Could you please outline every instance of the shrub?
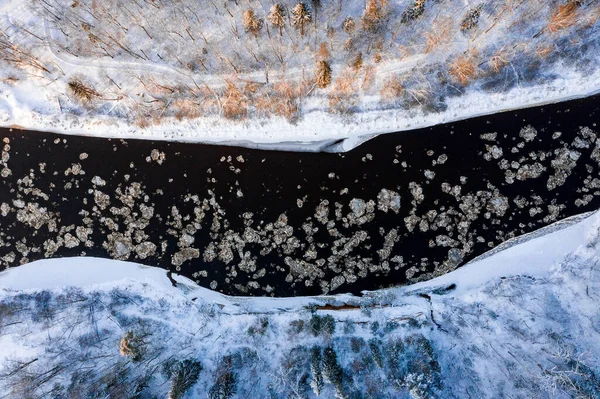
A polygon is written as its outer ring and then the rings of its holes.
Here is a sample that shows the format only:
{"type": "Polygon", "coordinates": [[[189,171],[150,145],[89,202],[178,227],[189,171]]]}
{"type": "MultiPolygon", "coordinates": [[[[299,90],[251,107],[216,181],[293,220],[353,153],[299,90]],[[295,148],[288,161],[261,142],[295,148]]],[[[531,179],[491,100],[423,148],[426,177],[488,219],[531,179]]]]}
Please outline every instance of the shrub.
{"type": "Polygon", "coordinates": [[[342,385],[342,381],[343,371],[337,360],[337,355],[334,348],[331,346],[327,346],[323,351],[322,365],[322,369],[324,377],[328,379],[338,390],[341,390],[342,385]]]}
{"type": "Polygon", "coordinates": [[[331,315],[327,315],[322,317],[314,313],[309,322],[309,325],[314,336],[323,335],[332,335],[335,331],[335,319],[331,315]]]}
{"type": "Polygon", "coordinates": [[[361,52],[358,52],[352,59],[350,63],[350,65],[354,71],[358,71],[363,65],[363,57],[361,52]]]}
{"type": "Polygon", "coordinates": [[[350,70],[344,70],[335,81],[334,86],[329,95],[329,103],[331,112],[343,114],[351,112],[356,102],[357,92],[356,73],[350,70]]]}
{"type": "Polygon", "coordinates": [[[54,317],[55,312],[54,305],[50,302],[52,302],[52,294],[48,291],[42,291],[35,294],[34,300],[35,308],[32,314],[32,319],[36,322],[43,321],[46,323],[50,322],[54,317]]]}
{"type": "Polygon", "coordinates": [[[284,117],[291,123],[295,123],[299,116],[299,99],[304,85],[301,83],[296,86],[293,85],[289,82],[284,80],[273,85],[272,92],[259,96],[256,101],[255,105],[258,110],[264,112],[266,116],[276,115],[284,117]]]}
{"type": "Polygon", "coordinates": [[[426,42],[425,53],[428,53],[438,47],[451,41],[453,36],[451,32],[453,28],[453,22],[451,18],[439,18],[439,21],[436,17],[436,21],[432,27],[431,31],[426,33],[425,36],[426,42]]]}
{"type": "Polygon", "coordinates": [[[269,319],[265,317],[261,317],[254,326],[250,326],[248,329],[248,334],[252,336],[257,335],[261,335],[261,336],[265,334],[269,325],[269,319]]]}
{"type": "Polygon", "coordinates": [[[375,31],[379,25],[383,18],[383,13],[380,5],[377,0],[368,0],[365,7],[362,17],[363,28],[367,31],[375,31]]]}
{"type": "Polygon", "coordinates": [[[247,116],[248,106],[247,96],[234,84],[231,82],[227,82],[226,88],[222,102],[223,114],[226,119],[243,119],[247,116]]]}
{"type": "Polygon", "coordinates": [[[378,321],[375,321],[370,324],[370,328],[371,332],[373,335],[377,335],[379,331],[380,325],[378,321]]]}
{"type": "Polygon", "coordinates": [[[385,80],[381,89],[380,94],[381,98],[386,101],[391,101],[396,99],[400,97],[404,91],[403,85],[402,85],[400,76],[394,75],[389,77],[385,80]]]}
{"type": "Polygon", "coordinates": [[[362,338],[358,337],[351,337],[350,340],[350,345],[352,352],[357,353],[359,353],[362,348],[365,344],[364,340],[362,338]]]}
{"type": "Polygon", "coordinates": [[[449,70],[450,75],[459,83],[463,86],[465,86],[476,76],[477,72],[477,67],[475,62],[475,58],[473,54],[468,53],[455,59],[450,63],[449,70]]]}
{"type": "Polygon", "coordinates": [[[304,324],[305,324],[303,320],[292,320],[290,323],[290,327],[289,331],[294,335],[296,335],[302,332],[304,328],[304,324]]]}
{"type": "Polygon", "coordinates": [[[348,16],[344,21],[342,27],[345,33],[346,32],[347,34],[351,34],[354,32],[355,28],[356,25],[354,20],[352,17],[348,16]]]}
{"type": "Polygon", "coordinates": [[[235,394],[237,381],[237,377],[233,370],[233,357],[230,355],[226,355],[219,363],[215,372],[216,379],[214,384],[209,390],[208,398],[212,399],[229,399],[235,394]]]}
{"type": "Polygon", "coordinates": [[[465,32],[474,28],[477,26],[481,12],[483,8],[483,4],[481,4],[469,10],[466,14],[461,23],[461,32],[465,32]]]}
{"type": "Polygon", "coordinates": [[[319,47],[319,49],[317,53],[317,59],[322,60],[326,60],[330,57],[330,53],[328,49],[328,46],[326,42],[322,42],[319,47]]]}
{"type": "Polygon", "coordinates": [[[381,350],[381,342],[376,339],[372,339],[368,342],[371,353],[376,364],[381,368],[383,367],[383,356],[381,350]]]}

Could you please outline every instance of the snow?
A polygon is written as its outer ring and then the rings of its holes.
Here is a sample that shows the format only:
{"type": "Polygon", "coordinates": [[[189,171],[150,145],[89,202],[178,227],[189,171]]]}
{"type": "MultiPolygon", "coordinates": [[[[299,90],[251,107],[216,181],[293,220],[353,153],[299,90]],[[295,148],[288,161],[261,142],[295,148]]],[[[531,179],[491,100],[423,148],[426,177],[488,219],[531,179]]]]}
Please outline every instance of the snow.
{"type": "Polygon", "coordinates": [[[165,278],[165,273],[163,269],[124,262],[90,257],[77,257],[61,259],[50,259],[32,262],[22,267],[13,268],[1,273],[0,282],[0,287],[13,290],[48,290],[57,289],[67,286],[99,286],[109,283],[118,283],[132,279],[139,282],[154,284],[161,288],[168,288],[168,282],[165,278]]]}

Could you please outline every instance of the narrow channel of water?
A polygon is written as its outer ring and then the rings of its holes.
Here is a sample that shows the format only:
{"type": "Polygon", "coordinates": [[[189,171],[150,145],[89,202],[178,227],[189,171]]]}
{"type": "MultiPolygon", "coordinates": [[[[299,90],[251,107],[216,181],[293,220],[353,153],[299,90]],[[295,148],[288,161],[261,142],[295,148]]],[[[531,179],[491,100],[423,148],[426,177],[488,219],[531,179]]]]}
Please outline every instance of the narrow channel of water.
{"type": "Polygon", "coordinates": [[[305,295],[329,292],[354,292],[417,281],[448,272],[506,240],[537,229],[561,219],[600,207],[600,181],[599,97],[484,117],[442,126],[381,136],[346,154],[273,152],[231,147],[135,140],[112,140],[3,129],[0,138],[4,140],[0,170],[0,269],[43,258],[85,255],[134,261],[175,271],[217,291],[237,295],[305,295]]]}

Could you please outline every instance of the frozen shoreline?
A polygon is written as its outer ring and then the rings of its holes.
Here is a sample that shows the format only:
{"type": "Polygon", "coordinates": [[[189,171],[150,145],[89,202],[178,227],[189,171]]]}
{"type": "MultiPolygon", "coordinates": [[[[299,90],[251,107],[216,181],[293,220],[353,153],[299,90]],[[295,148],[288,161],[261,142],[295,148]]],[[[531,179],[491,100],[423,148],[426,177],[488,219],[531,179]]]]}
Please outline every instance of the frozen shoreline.
{"type": "MultiPolygon", "coordinates": [[[[206,300],[231,306],[241,302],[255,310],[297,309],[315,302],[361,303],[363,298],[347,294],[316,296],[271,298],[265,297],[242,297],[228,296],[199,286],[188,278],[173,273],[173,278],[180,284],[173,288],[164,269],[140,265],[135,263],[96,258],[81,257],[42,260],[0,272],[0,292],[55,290],[70,286],[83,287],[87,289],[116,286],[135,282],[154,286],[161,291],[176,293],[190,298],[198,296],[206,300]]],[[[424,282],[375,291],[364,291],[365,297],[377,292],[393,292],[404,296],[425,289],[431,289],[455,284],[458,288],[448,295],[452,297],[459,297],[496,279],[524,275],[541,278],[551,273],[554,264],[586,243],[593,234],[599,234],[600,224],[600,210],[565,219],[515,239],[514,243],[498,247],[452,272],[424,282]]]]}
{"type": "Polygon", "coordinates": [[[548,84],[512,89],[506,93],[487,93],[471,90],[460,96],[447,99],[447,108],[444,112],[426,114],[419,110],[392,109],[358,112],[347,119],[318,110],[308,111],[296,125],[292,125],[282,118],[276,117],[269,120],[249,120],[242,122],[234,122],[217,117],[203,117],[189,121],[165,120],[161,125],[140,129],[115,118],[79,118],[68,114],[61,114],[59,109],[41,101],[37,104],[27,104],[29,95],[20,92],[6,91],[0,94],[0,126],[65,134],[110,138],[159,140],[237,146],[269,150],[303,151],[314,152],[345,152],[380,134],[406,131],[514,110],[534,107],[588,97],[600,93],[600,69],[587,77],[572,71],[552,71],[564,76],[548,84]],[[46,108],[46,114],[35,113],[32,109],[46,108]]]}

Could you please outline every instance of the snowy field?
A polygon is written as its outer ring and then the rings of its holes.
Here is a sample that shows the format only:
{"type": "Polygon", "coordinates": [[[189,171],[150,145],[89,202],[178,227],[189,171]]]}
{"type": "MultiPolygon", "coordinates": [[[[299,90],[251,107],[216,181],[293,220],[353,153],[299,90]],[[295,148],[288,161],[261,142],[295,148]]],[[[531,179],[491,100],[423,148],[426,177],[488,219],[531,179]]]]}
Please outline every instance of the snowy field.
{"type": "Polygon", "coordinates": [[[271,1],[213,3],[200,13],[192,0],[163,1],[29,0],[0,0],[0,126],[19,126],[27,129],[107,137],[143,138],[233,144],[279,149],[347,151],[374,135],[423,127],[492,113],[588,96],[600,91],[599,34],[600,4],[595,0],[544,1],[530,0],[493,0],[476,5],[466,1],[417,0],[350,2],[310,2],[299,16],[296,3],[286,0],[277,9],[271,1]]]}
{"type": "Polygon", "coordinates": [[[279,299],[227,297],[199,287],[189,280],[176,276],[177,287],[172,287],[163,270],[115,261],[77,258],[40,261],[0,273],[0,382],[1,392],[11,398],[42,397],[90,398],[95,397],[246,398],[255,397],[288,398],[338,397],[343,398],[463,398],[467,397],[594,398],[600,394],[600,212],[566,220],[508,244],[504,249],[436,279],[406,287],[365,293],[361,298],[346,295],[279,299]]]}

